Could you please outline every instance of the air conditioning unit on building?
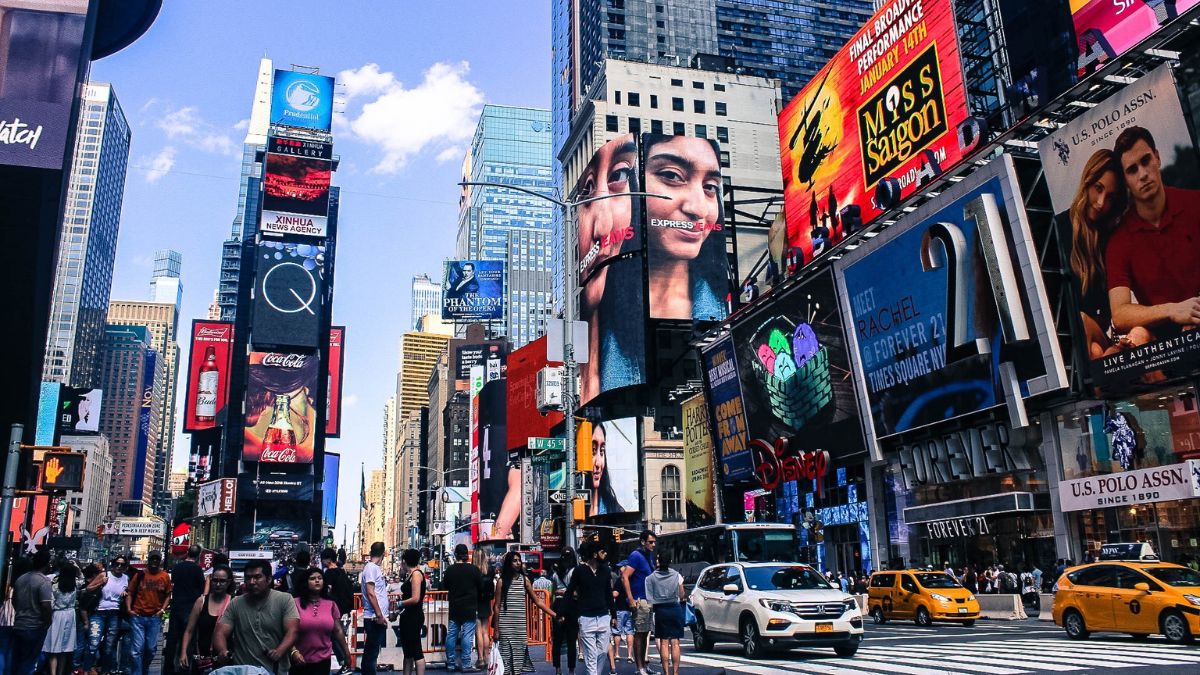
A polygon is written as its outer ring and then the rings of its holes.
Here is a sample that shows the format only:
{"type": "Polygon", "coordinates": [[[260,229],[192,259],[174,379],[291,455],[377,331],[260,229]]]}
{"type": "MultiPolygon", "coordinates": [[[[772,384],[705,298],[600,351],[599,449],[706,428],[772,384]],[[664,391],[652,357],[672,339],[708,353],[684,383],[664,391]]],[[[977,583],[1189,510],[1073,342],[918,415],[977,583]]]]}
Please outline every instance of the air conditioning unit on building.
{"type": "Polygon", "coordinates": [[[563,405],[563,389],[564,367],[551,367],[547,366],[537,373],[537,388],[536,401],[539,412],[544,414],[550,411],[561,410],[563,405]]]}

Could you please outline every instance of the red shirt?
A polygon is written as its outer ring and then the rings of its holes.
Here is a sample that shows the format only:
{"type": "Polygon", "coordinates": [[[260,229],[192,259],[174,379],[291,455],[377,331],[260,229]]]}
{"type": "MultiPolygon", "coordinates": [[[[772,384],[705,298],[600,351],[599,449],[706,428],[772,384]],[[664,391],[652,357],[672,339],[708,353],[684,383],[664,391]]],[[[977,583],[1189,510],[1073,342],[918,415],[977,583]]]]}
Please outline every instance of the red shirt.
{"type": "Polygon", "coordinates": [[[1130,287],[1139,304],[1148,306],[1180,301],[1200,295],[1200,191],[1166,187],[1166,205],[1157,228],[1147,222],[1132,208],[1124,215],[1106,249],[1107,288],[1130,287]]]}

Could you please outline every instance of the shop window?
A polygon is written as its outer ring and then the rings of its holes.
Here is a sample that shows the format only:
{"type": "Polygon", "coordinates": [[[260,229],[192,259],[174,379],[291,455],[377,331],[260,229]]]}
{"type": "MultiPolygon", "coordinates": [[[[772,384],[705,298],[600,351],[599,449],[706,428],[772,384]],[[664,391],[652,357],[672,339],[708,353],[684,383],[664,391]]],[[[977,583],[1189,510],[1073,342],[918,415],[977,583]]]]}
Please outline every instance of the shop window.
{"type": "Polygon", "coordinates": [[[682,521],[682,498],[680,470],[674,465],[668,465],[663,468],[661,475],[661,486],[663,505],[663,513],[662,520],[667,521],[682,521]]]}

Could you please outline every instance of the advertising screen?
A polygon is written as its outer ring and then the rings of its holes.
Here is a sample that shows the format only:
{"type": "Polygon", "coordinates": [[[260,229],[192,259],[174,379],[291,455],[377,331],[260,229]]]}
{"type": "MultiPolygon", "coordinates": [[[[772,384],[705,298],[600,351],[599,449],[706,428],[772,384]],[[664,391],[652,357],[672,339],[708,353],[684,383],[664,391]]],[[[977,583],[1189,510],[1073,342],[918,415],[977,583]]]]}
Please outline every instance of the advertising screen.
{"type": "Polygon", "coordinates": [[[322,518],[325,528],[333,528],[336,523],[338,489],[339,485],[340,463],[340,454],[334,452],[326,451],[324,455],[324,469],[322,487],[322,518]]]}
{"type": "Polygon", "coordinates": [[[206,483],[200,484],[197,489],[196,506],[196,514],[200,517],[210,517],[218,514],[235,512],[237,480],[232,478],[223,478],[206,483]]]}
{"type": "Polygon", "coordinates": [[[485,539],[515,539],[519,533],[514,532],[521,514],[521,467],[519,454],[508,452],[506,430],[506,380],[502,378],[484,384],[477,397],[478,425],[480,538],[485,539]]]}
{"type": "Polygon", "coordinates": [[[286,154],[267,153],[264,171],[261,228],[265,234],[294,234],[325,238],[326,233],[332,165],[330,160],[286,154]]]}
{"type": "Polygon", "coordinates": [[[149,446],[152,412],[155,406],[153,397],[156,367],[159,356],[158,352],[154,350],[147,350],[145,358],[139,411],[136,450],[136,458],[133,470],[133,479],[130,483],[130,499],[141,499],[145,477],[149,446]]]}
{"type": "Polygon", "coordinates": [[[505,262],[498,260],[463,260],[459,261],[446,261],[444,265],[442,320],[459,322],[502,320],[504,311],[504,294],[505,262]]]}
{"type": "Polygon", "coordinates": [[[722,481],[743,482],[752,477],[752,472],[749,440],[744,404],[738,372],[738,365],[735,347],[731,338],[727,336],[715,342],[701,352],[701,358],[710,413],[710,421],[717,457],[720,461],[722,481]]]}
{"type": "Polygon", "coordinates": [[[241,472],[237,479],[238,496],[240,500],[277,501],[288,500],[310,502],[314,499],[314,476],[306,473],[288,473],[280,471],[241,472]]]}
{"type": "MultiPolygon", "coordinates": [[[[642,245],[642,237],[638,228],[642,222],[642,197],[614,197],[583,204],[578,209],[577,253],[578,283],[581,288],[613,258],[640,249],[642,245]]],[[[637,141],[632,134],[624,134],[610,141],[596,151],[576,182],[571,198],[576,201],[611,195],[640,191],[639,155],[637,141]]]]}
{"type": "Polygon", "coordinates": [[[882,211],[915,192],[922,184],[962,159],[957,130],[968,114],[951,0],[889,0],[782,111],[779,121],[788,245],[802,265],[810,262],[843,239],[855,223],[844,222],[843,213],[867,223],[882,211]]]}
{"type": "Polygon", "coordinates": [[[253,303],[252,343],[257,346],[277,346],[315,348],[319,345],[321,304],[324,293],[325,246],[296,242],[263,239],[257,246],[256,285],[253,303]]]}
{"type": "Polygon", "coordinates": [[[313,354],[262,352],[250,352],[245,401],[244,431],[242,460],[247,462],[292,463],[308,464],[313,462],[316,425],[315,395],[320,369],[318,357],[313,354]]]}
{"type": "Polygon", "coordinates": [[[506,379],[507,387],[507,447],[511,450],[526,448],[528,437],[550,437],[552,428],[564,420],[561,412],[552,412],[542,415],[537,410],[537,373],[549,365],[546,358],[547,337],[543,336],[510,353],[508,359],[506,379]]]}
{"type": "Polygon", "coordinates": [[[695,137],[642,134],[641,139],[641,184],[646,192],[671,198],[644,198],[644,206],[650,318],[704,321],[722,320],[727,315],[732,272],[726,252],[726,234],[722,204],[722,179],[719,147],[715,141],[695,137]]]}
{"type": "Polygon", "coordinates": [[[507,343],[501,342],[479,344],[467,344],[455,347],[454,354],[454,366],[455,380],[465,380],[469,378],[471,368],[475,366],[483,366],[485,370],[485,379],[490,380],[500,377],[504,369],[506,359],[507,343]]]}
{"type": "Polygon", "coordinates": [[[1065,374],[1011,158],[1004,154],[834,263],[852,364],[868,434],[873,438],[888,436],[1007,403],[1010,420],[1020,421],[1024,397],[1065,387],[1065,374]]]}
{"type": "Polygon", "coordinates": [[[59,405],[58,425],[60,433],[67,434],[84,432],[93,433],[98,432],[103,395],[103,391],[99,389],[85,389],[70,387],[63,385],[59,397],[59,405]]]}
{"type": "Polygon", "coordinates": [[[327,437],[339,437],[341,428],[342,386],[344,370],[344,350],[346,330],[345,326],[334,326],[330,328],[329,345],[329,357],[327,369],[327,376],[328,380],[326,394],[325,433],[327,437]]]}
{"type": "Polygon", "coordinates": [[[1127,0],[1074,0],[1071,4],[1073,21],[1075,28],[1078,57],[1077,69],[1080,76],[1092,73],[1108,61],[1124,53],[1157,30],[1197,4],[1197,0],[1173,0],[1161,2],[1134,2],[1127,0]]]}
{"type": "Polygon", "coordinates": [[[1200,230],[1200,167],[1170,68],[1163,65],[1092,108],[1041,141],[1039,147],[1054,208],[1064,228],[1069,228],[1071,280],[1079,311],[1076,342],[1090,363],[1094,383],[1109,389],[1186,372],[1200,360],[1200,331],[1191,330],[1200,322],[1200,251],[1195,242],[1200,230]]]}
{"type": "Polygon", "coordinates": [[[76,0],[65,2],[41,2],[0,3],[0,148],[0,164],[49,169],[62,168],[71,122],[71,108],[83,70],[81,66],[88,2],[76,0]]]}
{"type": "Polygon", "coordinates": [[[786,457],[806,457],[806,453],[828,451],[842,459],[862,452],[865,448],[833,279],[830,274],[822,274],[801,286],[795,287],[763,310],[739,318],[732,329],[749,434],[752,441],[755,470],[760,483],[771,484],[786,457]]]}
{"type": "Polygon", "coordinates": [[[588,517],[641,511],[639,483],[639,469],[638,418],[632,417],[606,421],[593,421],[591,444],[593,459],[593,470],[587,477],[587,488],[590,494],[587,504],[588,517]]]}
{"type": "Polygon", "coordinates": [[[275,70],[271,109],[271,124],[301,128],[324,132],[329,132],[331,124],[333,108],[334,78],[295,71],[275,70]]]}
{"type": "Polygon", "coordinates": [[[187,384],[184,417],[184,432],[194,432],[212,428],[225,421],[225,411],[232,353],[233,323],[227,322],[194,320],[192,325],[190,354],[187,375],[187,384]]]}
{"type": "Polygon", "coordinates": [[[314,159],[333,160],[333,144],[327,142],[290,137],[268,136],[267,152],[271,154],[314,159]]]}
{"type": "Polygon", "coordinates": [[[685,471],[686,515],[687,527],[692,528],[715,523],[715,507],[712,436],[709,427],[708,406],[703,392],[684,401],[681,406],[683,422],[683,444],[685,471]]]}
{"type": "Polygon", "coordinates": [[[62,385],[58,382],[42,381],[39,388],[38,412],[35,430],[35,445],[49,446],[56,444],[56,438],[58,431],[58,423],[60,391],[62,385]]]}

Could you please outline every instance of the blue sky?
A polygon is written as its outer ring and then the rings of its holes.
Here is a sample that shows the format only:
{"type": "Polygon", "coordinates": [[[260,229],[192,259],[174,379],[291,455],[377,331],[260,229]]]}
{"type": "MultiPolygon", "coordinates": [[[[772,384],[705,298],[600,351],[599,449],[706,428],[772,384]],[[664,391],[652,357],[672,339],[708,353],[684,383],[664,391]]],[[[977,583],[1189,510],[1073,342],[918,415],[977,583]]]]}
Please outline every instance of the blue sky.
{"type": "MultiPolygon", "coordinates": [[[[343,454],[337,539],[345,522],[353,533],[357,516],[360,461],[369,469],[382,465],[382,408],[394,388],[398,336],[409,327],[409,283],[413,273],[437,274],[442,258],[453,255],[460,165],[482,103],[550,107],[550,13],[548,0],[398,2],[394,0],[190,2],[167,0],[151,30],[129,48],[92,65],[91,80],[113,84],[133,134],[112,294],[116,300],[146,297],[154,251],[165,247],[182,251],[184,292],[181,327],[204,315],[216,286],[221,242],[228,236],[237,201],[240,154],[259,61],[265,53],[278,69],[302,64],[339,77],[342,114],[335,116],[335,150],[343,160],[333,182],[342,187],[334,322],[348,325],[343,436],[328,445],[343,454]]],[[[176,466],[186,464],[187,436],[177,439],[176,466]]]]}

